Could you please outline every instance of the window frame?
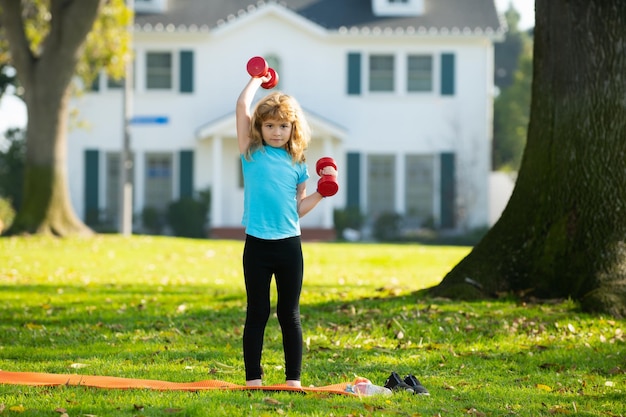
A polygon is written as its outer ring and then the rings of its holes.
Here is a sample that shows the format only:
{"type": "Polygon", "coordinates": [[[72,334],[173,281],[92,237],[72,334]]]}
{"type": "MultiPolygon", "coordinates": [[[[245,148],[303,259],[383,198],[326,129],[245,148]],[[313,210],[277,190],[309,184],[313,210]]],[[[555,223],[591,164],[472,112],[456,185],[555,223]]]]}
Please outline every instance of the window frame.
{"type": "Polygon", "coordinates": [[[434,92],[435,79],[434,78],[435,73],[434,70],[435,62],[433,53],[407,53],[405,63],[406,67],[406,76],[405,83],[406,81],[405,91],[409,94],[430,93],[434,92]],[[423,68],[411,69],[411,60],[415,58],[427,58],[429,61],[429,68],[427,69],[423,68]],[[411,86],[418,82],[425,82],[428,78],[428,86],[425,88],[414,88],[411,86]]]}
{"type": "Polygon", "coordinates": [[[144,64],[144,89],[148,92],[154,92],[175,91],[176,87],[176,70],[177,64],[176,59],[176,54],[170,50],[146,50],[144,56],[145,61],[144,64]],[[169,56],[169,74],[156,74],[164,79],[166,75],[169,75],[169,86],[151,86],[150,81],[155,69],[159,70],[160,68],[163,72],[167,71],[165,66],[159,67],[150,67],[150,56],[157,55],[157,54],[169,56]]]}
{"type": "Polygon", "coordinates": [[[396,63],[398,55],[394,52],[384,53],[367,53],[367,68],[368,72],[367,81],[367,91],[372,94],[387,93],[396,93],[397,82],[396,67],[397,67],[396,63]],[[373,64],[377,63],[385,63],[382,59],[390,60],[391,66],[390,68],[373,68],[373,64]],[[382,82],[382,86],[378,86],[376,85],[382,82]],[[384,85],[390,83],[390,85],[384,85]]]}

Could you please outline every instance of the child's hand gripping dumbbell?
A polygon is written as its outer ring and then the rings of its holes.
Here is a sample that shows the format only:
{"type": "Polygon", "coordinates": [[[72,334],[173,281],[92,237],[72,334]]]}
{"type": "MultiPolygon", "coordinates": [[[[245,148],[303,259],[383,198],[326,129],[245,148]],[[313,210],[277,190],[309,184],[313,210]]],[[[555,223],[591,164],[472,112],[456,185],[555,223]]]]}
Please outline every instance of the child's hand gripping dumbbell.
{"type": "Polygon", "coordinates": [[[258,78],[270,77],[269,80],[261,84],[261,88],[262,87],[266,89],[271,89],[275,87],[278,83],[279,79],[278,75],[274,69],[269,67],[265,59],[259,56],[255,56],[250,59],[247,64],[247,70],[249,74],[253,77],[258,78]]]}
{"type": "Polygon", "coordinates": [[[321,178],[318,182],[316,191],[324,197],[329,197],[335,195],[339,188],[337,180],[337,166],[333,158],[328,157],[324,157],[316,162],[316,171],[321,178]]]}

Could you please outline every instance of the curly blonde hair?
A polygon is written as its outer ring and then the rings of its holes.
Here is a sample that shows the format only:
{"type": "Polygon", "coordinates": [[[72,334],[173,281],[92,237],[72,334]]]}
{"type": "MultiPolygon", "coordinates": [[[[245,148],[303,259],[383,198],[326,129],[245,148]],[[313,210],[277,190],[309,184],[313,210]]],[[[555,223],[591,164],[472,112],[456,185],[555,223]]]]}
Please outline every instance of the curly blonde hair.
{"type": "Polygon", "coordinates": [[[306,161],[304,152],[307,148],[311,137],[310,128],[304,116],[304,114],[298,102],[292,97],[281,92],[273,92],[260,100],[257,104],[251,118],[250,131],[250,143],[245,155],[246,159],[250,160],[253,152],[263,146],[262,129],[262,124],[266,121],[270,119],[282,122],[290,122],[292,126],[291,136],[285,147],[286,150],[292,158],[293,163],[301,163],[306,161]]]}

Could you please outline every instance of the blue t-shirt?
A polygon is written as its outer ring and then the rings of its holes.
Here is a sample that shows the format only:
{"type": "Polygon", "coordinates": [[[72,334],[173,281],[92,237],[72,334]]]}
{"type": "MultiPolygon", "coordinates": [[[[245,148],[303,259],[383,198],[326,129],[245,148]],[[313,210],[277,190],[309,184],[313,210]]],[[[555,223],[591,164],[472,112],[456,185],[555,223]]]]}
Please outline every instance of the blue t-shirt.
{"type": "Polygon", "coordinates": [[[297,205],[296,194],[297,186],[310,178],[306,163],[293,163],[291,156],[284,149],[265,146],[252,153],[250,161],[246,160],[244,155],[241,155],[244,183],[244,209],[242,223],[246,228],[246,234],[262,239],[273,240],[297,236],[301,234],[297,205]]]}

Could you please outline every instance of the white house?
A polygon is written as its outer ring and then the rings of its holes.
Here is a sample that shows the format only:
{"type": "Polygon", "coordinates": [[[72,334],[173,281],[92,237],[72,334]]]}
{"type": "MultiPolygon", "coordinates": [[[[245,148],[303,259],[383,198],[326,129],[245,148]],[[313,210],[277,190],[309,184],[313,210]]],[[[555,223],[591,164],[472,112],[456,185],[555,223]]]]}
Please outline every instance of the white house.
{"type": "MultiPolygon", "coordinates": [[[[315,160],[323,156],[333,156],[338,163],[340,191],[302,219],[303,235],[312,230],[332,231],[334,209],[359,208],[370,222],[382,213],[398,213],[417,226],[462,230],[485,226],[489,223],[488,179],[490,171],[494,56],[493,44],[504,36],[493,0],[286,0],[282,1],[226,0],[135,0],[133,120],[130,137],[133,159],[133,211],[139,214],[145,206],[163,210],[170,202],[209,188],[212,194],[211,223],[213,236],[242,235],[243,186],[236,140],[234,110],[237,97],[247,81],[246,63],[252,56],[263,55],[280,76],[278,88],[294,96],[304,108],[314,135],[307,156],[311,177],[308,187],[310,193],[316,188],[315,160]]],[[[87,127],[73,129],[69,135],[69,176],[73,206],[84,219],[97,212],[101,220],[117,224],[119,199],[119,158],[124,136],[123,93],[119,83],[102,76],[92,90],[73,101],[87,127]]]]}

